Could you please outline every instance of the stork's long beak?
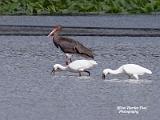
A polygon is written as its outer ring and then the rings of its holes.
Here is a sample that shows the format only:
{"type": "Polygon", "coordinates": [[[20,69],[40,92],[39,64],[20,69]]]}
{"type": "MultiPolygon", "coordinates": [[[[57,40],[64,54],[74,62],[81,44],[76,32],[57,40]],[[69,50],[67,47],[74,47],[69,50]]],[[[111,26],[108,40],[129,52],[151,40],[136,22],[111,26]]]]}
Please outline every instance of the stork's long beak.
{"type": "Polygon", "coordinates": [[[53,29],[48,35],[47,37],[49,37],[53,35],[56,30],[57,29],[53,29]]]}
{"type": "Polygon", "coordinates": [[[102,74],[102,79],[105,79],[105,74],[102,74]]]}

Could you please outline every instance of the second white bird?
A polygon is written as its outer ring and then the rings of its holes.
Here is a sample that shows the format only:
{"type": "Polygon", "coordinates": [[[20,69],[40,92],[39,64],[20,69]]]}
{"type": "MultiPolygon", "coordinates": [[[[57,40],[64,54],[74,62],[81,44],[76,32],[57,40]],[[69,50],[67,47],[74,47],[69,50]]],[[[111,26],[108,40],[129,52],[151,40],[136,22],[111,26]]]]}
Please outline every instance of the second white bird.
{"type": "Polygon", "coordinates": [[[102,78],[105,79],[106,75],[109,74],[117,74],[124,73],[128,75],[130,79],[131,75],[132,76],[136,79],[138,80],[139,79],[138,75],[142,75],[146,73],[148,74],[152,74],[152,72],[150,70],[143,67],[139,65],[133,64],[126,64],[119,67],[119,68],[115,70],[109,69],[104,69],[102,74],[102,78]]]}

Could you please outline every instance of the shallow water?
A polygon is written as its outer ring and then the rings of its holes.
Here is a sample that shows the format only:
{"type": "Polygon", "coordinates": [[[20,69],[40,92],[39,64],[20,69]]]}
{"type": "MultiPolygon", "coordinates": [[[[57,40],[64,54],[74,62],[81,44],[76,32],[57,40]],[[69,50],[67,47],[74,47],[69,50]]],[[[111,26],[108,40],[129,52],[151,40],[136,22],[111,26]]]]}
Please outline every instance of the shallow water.
{"type": "MultiPolygon", "coordinates": [[[[155,120],[159,119],[160,105],[160,54],[160,37],[90,37],[73,37],[94,50],[96,55],[94,59],[98,62],[98,66],[91,70],[91,76],[85,76],[79,77],[77,73],[63,72],[59,72],[55,75],[51,75],[52,66],[56,63],[64,64],[64,57],[63,53],[54,47],[51,40],[44,36],[0,36],[0,107],[0,119],[25,120],[49,120],[53,119],[58,120],[104,120],[108,119],[121,120],[144,120],[155,120]],[[133,63],[141,65],[153,71],[153,75],[148,75],[140,76],[140,80],[129,79],[126,75],[109,75],[106,80],[102,80],[101,77],[102,69],[109,68],[115,69],[121,65],[127,63],[133,63]],[[138,114],[118,113],[117,107],[119,106],[127,107],[125,106],[142,106],[147,107],[147,110],[140,110],[138,114]]],[[[76,56],[75,55],[72,59],[82,59],[76,56]]]]}

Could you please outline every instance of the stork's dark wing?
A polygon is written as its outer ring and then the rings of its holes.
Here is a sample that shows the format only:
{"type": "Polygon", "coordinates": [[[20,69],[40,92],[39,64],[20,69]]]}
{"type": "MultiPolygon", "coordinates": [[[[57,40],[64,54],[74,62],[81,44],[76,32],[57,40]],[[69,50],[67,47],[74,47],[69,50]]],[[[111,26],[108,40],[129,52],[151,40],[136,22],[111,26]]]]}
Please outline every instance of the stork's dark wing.
{"type": "Polygon", "coordinates": [[[81,55],[87,57],[95,58],[94,57],[92,50],[88,48],[81,44],[82,43],[77,42],[76,46],[75,47],[76,51],[81,55]]]}
{"type": "Polygon", "coordinates": [[[59,43],[58,44],[61,49],[64,53],[74,53],[72,54],[76,53],[81,55],[81,56],[94,58],[92,50],[91,50],[80,43],[79,42],[69,38],[61,37],[59,43]]]}
{"type": "Polygon", "coordinates": [[[74,50],[76,43],[77,42],[69,38],[61,37],[60,41],[59,42],[59,46],[64,53],[74,53],[72,54],[76,53],[76,52],[75,48],[74,50]]]}

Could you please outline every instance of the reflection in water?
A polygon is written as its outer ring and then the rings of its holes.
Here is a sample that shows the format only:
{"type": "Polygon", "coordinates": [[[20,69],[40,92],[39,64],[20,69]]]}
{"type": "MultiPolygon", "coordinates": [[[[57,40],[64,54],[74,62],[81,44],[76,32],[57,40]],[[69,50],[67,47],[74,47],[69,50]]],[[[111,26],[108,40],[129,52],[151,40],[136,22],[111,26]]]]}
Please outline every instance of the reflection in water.
{"type": "Polygon", "coordinates": [[[106,80],[103,81],[107,82],[115,82],[128,83],[133,83],[137,84],[144,83],[148,84],[152,83],[152,80],[142,79],[137,80],[135,79],[110,79],[106,80]]]}

